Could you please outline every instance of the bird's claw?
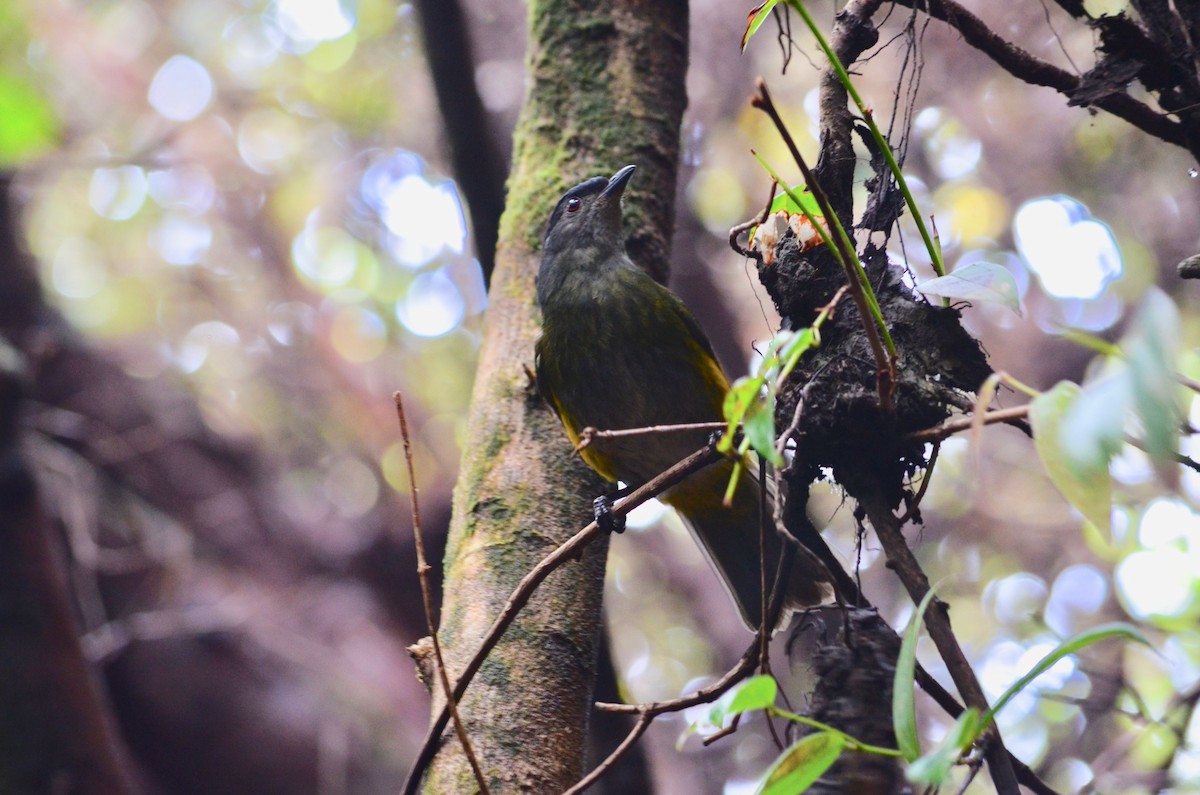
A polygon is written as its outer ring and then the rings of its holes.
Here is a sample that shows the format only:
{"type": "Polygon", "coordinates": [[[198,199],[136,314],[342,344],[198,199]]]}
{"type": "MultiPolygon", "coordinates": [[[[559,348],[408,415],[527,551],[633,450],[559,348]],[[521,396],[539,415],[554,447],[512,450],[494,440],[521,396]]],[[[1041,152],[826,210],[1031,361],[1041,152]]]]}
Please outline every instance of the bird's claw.
{"type": "Polygon", "coordinates": [[[611,499],[605,495],[600,495],[593,502],[594,516],[599,528],[608,533],[623,533],[626,525],[625,516],[613,514],[611,499]]]}

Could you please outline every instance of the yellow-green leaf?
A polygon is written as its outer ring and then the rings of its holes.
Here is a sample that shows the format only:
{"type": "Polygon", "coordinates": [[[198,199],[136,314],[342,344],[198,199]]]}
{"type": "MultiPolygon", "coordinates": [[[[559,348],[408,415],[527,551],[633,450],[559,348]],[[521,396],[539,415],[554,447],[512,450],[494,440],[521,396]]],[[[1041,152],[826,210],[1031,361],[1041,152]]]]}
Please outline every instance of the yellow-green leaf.
{"type": "Polygon", "coordinates": [[[746,711],[765,708],[774,704],[778,687],[776,682],[772,676],[764,674],[749,679],[740,687],[725,713],[731,716],[746,711]]]}
{"type": "Polygon", "coordinates": [[[797,795],[804,792],[837,760],[845,746],[845,739],[840,735],[824,731],[805,737],[784,751],[772,766],[760,790],[760,795],[797,795]]]}
{"type": "Polygon", "coordinates": [[[1080,397],[1082,390],[1077,384],[1064,381],[1034,399],[1030,406],[1030,421],[1034,431],[1035,446],[1051,481],[1069,502],[1089,521],[1107,535],[1111,535],[1111,486],[1106,459],[1095,461],[1087,468],[1079,460],[1072,460],[1064,446],[1061,430],[1064,418],[1080,397]]]}
{"type": "Polygon", "coordinates": [[[916,650],[924,615],[935,594],[932,587],[922,599],[911,619],[903,639],[896,665],[893,688],[893,725],[898,747],[905,759],[911,762],[919,758],[921,753],[915,713],[914,686],[916,659],[916,650]]]}
{"type": "Polygon", "coordinates": [[[786,211],[790,214],[803,214],[801,207],[815,217],[819,218],[823,216],[819,203],[814,195],[806,189],[797,189],[793,188],[790,192],[786,191],[776,196],[771,205],[770,212],[786,211]],[[792,197],[793,195],[800,199],[800,206],[792,197]]]}
{"type": "Polygon", "coordinates": [[[784,462],[782,457],[775,448],[774,396],[773,392],[768,395],[766,400],[757,400],[750,404],[743,423],[743,432],[752,449],[775,466],[782,466],[784,462]]]}
{"type": "Polygon", "coordinates": [[[912,782],[926,785],[936,789],[943,784],[951,768],[978,736],[986,724],[981,721],[979,711],[972,707],[961,713],[955,725],[938,746],[924,756],[912,763],[906,771],[906,777],[912,782]]]}

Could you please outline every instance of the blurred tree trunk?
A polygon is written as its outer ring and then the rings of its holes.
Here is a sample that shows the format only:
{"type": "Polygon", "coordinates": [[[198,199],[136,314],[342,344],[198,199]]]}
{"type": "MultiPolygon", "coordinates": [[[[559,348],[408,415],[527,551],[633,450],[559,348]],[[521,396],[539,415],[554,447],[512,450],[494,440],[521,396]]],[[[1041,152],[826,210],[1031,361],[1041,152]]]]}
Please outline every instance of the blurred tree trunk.
{"type": "Polygon", "coordinates": [[[475,59],[461,2],[444,2],[440,0],[416,0],[419,26],[445,132],[445,138],[455,180],[469,207],[477,254],[486,282],[490,282],[493,270],[499,220],[504,206],[504,180],[505,162],[475,83],[475,59]]]}
{"type": "Polygon", "coordinates": [[[89,664],[85,661],[67,595],[66,578],[49,524],[41,508],[33,475],[18,445],[18,420],[22,392],[19,354],[0,337],[0,650],[0,705],[0,792],[16,795],[62,792],[74,795],[125,795],[133,791],[122,750],[114,738],[115,731],[89,664]]]}
{"type": "MultiPolygon", "coordinates": [[[[631,256],[658,279],[666,277],[687,57],[687,6],[685,0],[627,0],[601,5],[577,1],[561,3],[537,2],[530,6],[531,89],[516,129],[514,163],[500,233],[484,338],[447,552],[442,633],[452,676],[466,664],[517,582],[542,558],[591,519],[591,500],[605,488],[574,454],[559,425],[527,381],[538,331],[533,287],[541,236],[547,218],[562,191],[578,180],[636,162],[640,170],[627,199],[631,256]]],[[[601,617],[600,608],[607,543],[588,549],[580,562],[556,571],[541,587],[468,690],[461,711],[493,792],[561,792],[581,776],[601,617]]],[[[470,792],[476,786],[456,740],[448,739],[432,765],[427,792],[470,792]]]]}
{"type": "MultiPolygon", "coordinates": [[[[249,443],[220,436],[205,426],[193,397],[165,376],[151,382],[128,375],[116,357],[83,339],[44,298],[35,262],[22,247],[19,195],[12,172],[0,172],[0,349],[11,343],[28,370],[18,444],[0,433],[0,701],[0,793],[122,792],[121,770],[101,765],[105,731],[111,726],[140,783],[170,793],[318,793],[320,752],[329,727],[350,720],[351,705],[333,696],[320,677],[262,642],[287,636],[287,599],[257,609],[278,611],[265,638],[261,625],[223,619],[216,600],[232,591],[268,595],[320,588],[336,591],[360,580],[371,584],[407,639],[420,635],[418,592],[411,578],[378,576],[383,565],[410,572],[416,567],[405,527],[384,505],[351,525],[323,524],[327,532],[364,532],[380,540],[353,558],[334,558],[308,542],[314,533],[279,504],[280,463],[249,443]],[[36,481],[37,499],[19,490],[27,467],[36,481]],[[154,616],[155,628],[143,636],[131,628],[154,616]],[[41,785],[17,786],[36,774],[41,785]],[[89,633],[83,657],[78,635],[89,633]],[[202,613],[213,626],[192,624],[202,613]]],[[[367,743],[356,741],[346,762],[346,776],[363,792],[389,792],[402,772],[385,764],[367,743]]],[[[0,421],[18,422],[7,401],[10,380],[0,379],[0,421]]],[[[427,517],[449,513],[429,503],[427,517]]],[[[399,654],[399,638],[386,649],[399,654]]]]}

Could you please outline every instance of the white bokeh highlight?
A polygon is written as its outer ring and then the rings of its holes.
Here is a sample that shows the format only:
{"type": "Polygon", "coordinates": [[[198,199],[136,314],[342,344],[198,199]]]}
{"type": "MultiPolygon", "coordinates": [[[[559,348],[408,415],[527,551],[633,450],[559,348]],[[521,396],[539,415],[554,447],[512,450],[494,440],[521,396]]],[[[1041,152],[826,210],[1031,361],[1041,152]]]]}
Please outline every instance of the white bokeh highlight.
{"type": "Polygon", "coordinates": [[[182,55],[175,55],[163,64],[152,79],[148,92],[148,101],[162,116],[175,121],[188,121],[197,117],[208,107],[215,93],[213,81],[205,67],[192,58],[182,55]]]}
{"type": "Polygon", "coordinates": [[[1060,195],[1028,201],[1019,208],[1014,216],[1013,227],[1017,248],[1048,294],[1058,298],[1093,299],[1099,296],[1109,283],[1121,275],[1123,264],[1114,236],[1106,225],[1090,217],[1087,208],[1070,197],[1060,195]]]}

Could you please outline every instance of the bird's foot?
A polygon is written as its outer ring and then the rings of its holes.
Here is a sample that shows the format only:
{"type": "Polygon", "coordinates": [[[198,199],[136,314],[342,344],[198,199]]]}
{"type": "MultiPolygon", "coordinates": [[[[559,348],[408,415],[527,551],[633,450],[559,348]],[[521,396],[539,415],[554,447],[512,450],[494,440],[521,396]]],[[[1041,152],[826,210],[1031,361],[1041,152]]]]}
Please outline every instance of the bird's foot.
{"type": "Polygon", "coordinates": [[[606,495],[600,495],[593,502],[594,516],[599,528],[608,533],[623,533],[626,525],[625,516],[614,514],[612,510],[612,499],[606,495]]]}

